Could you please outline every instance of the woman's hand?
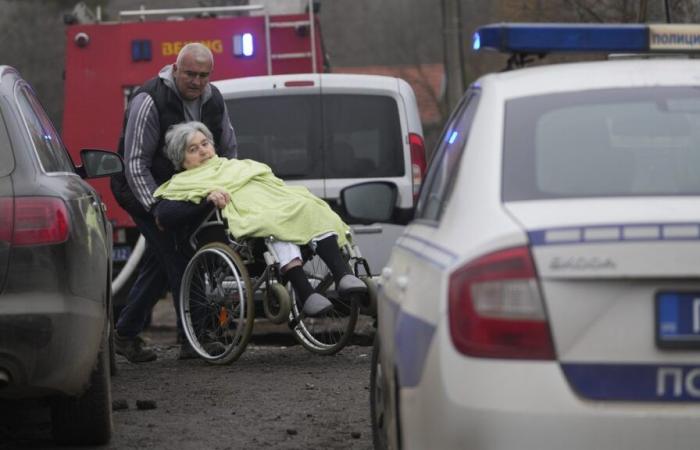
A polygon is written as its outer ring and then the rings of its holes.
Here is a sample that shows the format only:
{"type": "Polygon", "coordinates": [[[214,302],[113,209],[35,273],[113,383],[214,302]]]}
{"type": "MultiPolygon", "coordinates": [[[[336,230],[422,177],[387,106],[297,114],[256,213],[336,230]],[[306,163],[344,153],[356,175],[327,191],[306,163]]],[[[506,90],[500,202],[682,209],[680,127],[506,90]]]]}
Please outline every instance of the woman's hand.
{"type": "Polygon", "coordinates": [[[221,189],[217,189],[210,192],[207,197],[207,200],[212,203],[218,208],[222,210],[230,200],[229,193],[221,189]]]}

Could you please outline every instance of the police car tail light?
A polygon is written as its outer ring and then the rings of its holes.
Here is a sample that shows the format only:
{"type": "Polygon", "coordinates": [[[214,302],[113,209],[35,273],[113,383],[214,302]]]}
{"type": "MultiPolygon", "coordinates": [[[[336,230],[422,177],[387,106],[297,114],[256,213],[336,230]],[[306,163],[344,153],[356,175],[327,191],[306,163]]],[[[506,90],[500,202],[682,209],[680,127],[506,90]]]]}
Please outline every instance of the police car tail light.
{"type": "Polygon", "coordinates": [[[452,341],[458,351],[469,356],[495,358],[554,359],[554,350],[548,323],[536,277],[534,266],[528,247],[517,247],[486,255],[461,267],[451,274],[449,286],[449,322],[452,341]]]}
{"type": "MultiPolygon", "coordinates": [[[[69,231],[69,216],[64,202],[60,198],[46,197],[19,197],[14,199],[13,219],[10,225],[12,228],[10,232],[12,236],[10,242],[15,245],[30,245],[63,243],[68,237],[69,231]]],[[[0,227],[0,235],[5,236],[7,226],[4,219],[0,227]]],[[[4,199],[0,209],[3,213],[6,207],[5,202],[13,199],[4,199]]]]}
{"type": "Polygon", "coordinates": [[[414,133],[409,133],[409,142],[411,154],[411,161],[412,179],[414,204],[417,199],[420,189],[426,168],[425,147],[423,137],[414,133]]]}

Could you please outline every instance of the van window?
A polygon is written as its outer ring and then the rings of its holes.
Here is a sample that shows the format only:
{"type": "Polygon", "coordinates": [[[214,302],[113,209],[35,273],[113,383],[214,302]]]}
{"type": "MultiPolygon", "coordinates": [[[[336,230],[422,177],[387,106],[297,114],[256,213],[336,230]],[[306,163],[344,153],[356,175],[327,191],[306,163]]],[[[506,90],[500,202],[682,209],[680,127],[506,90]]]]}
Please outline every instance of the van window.
{"type": "Polygon", "coordinates": [[[235,131],[238,144],[238,158],[243,159],[253,159],[269,165],[277,176],[287,179],[297,179],[318,178],[322,177],[322,162],[319,158],[319,150],[322,142],[320,121],[321,107],[318,96],[276,96],[274,97],[256,97],[241,99],[227,100],[227,106],[235,131]]]}
{"type": "Polygon", "coordinates": [[[227,100],[227,106],[237,137],[239,159],[250,158],[270,165],[274,173],[284,179],[352,178],[402,176],[404,172],[403,145],[396,101],[390,97],[371,95],[281,95],[227,100]]]}

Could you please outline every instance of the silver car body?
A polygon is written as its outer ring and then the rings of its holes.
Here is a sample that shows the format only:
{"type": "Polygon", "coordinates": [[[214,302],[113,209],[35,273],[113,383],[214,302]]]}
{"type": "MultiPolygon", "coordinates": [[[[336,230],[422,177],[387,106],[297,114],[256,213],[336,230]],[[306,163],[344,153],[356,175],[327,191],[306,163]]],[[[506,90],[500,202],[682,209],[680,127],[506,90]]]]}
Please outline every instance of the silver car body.
{"type": "Polygon", "coordinates": [[[105,218],[103,205],[95,190],[81,178],[31,88],[14,69],[0,65],[0,205],[3,209],[0,219],[0,399],[42,398],[59,395],[78,396],[85,392],[102,346],[111,332],[108,312],[111,272],[112,226],[105,218]]]}

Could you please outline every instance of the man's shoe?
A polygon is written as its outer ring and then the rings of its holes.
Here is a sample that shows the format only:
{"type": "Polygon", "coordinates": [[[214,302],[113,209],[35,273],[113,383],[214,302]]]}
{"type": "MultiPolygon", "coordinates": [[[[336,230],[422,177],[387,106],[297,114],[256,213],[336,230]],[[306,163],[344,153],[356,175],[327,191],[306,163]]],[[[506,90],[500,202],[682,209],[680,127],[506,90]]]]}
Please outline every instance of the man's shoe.
{"type": "Polygon", "coordinates": [[[368,290],[366,284],[361,280],[355,276],[351,274],[347,274],[343,276],[338,284],[338,288],[337,290],[339,295],[343,296],[348,294],[367,293],[368,290]]]}
{"type": "Polygon", "coordinates": [[[149,362],[157,359],[156,353],[151,349],[145,347],[145,341],[138,335],[132,338],[120,336],[118,332],[114,332],[114,338],[115,352],[120,355],[124,356],[127,360],[133,363],[149,362]]]}
{"type": "Polygon", "coordinates": [[[313,293],[308,297],[304,303],[303,310],[303,314],[307,317],[316,317],[324,314],[332,309],[333,305],[327,298],[322,295],[318,293],[313,293]]]}

